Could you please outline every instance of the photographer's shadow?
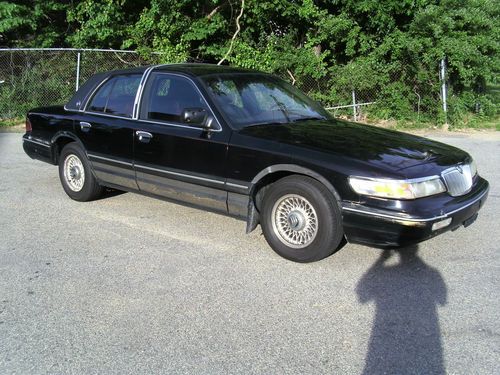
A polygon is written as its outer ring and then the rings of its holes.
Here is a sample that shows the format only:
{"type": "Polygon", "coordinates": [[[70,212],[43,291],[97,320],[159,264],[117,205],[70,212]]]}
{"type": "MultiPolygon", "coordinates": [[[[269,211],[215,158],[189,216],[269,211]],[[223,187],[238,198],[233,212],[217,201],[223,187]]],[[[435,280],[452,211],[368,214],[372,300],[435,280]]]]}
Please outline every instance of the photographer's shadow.
{"type": "Polygon", "coordinates": [[[376,312],[365,362],[364,374],[445,374],[437,305],[445,305],[447,292],[445,283],[439,272],[425,263],[417,256],[418,246],[413,246],[395,251],[387,249],[365,274],[359,282],[356,289],[360,302],[365,303],[374,300],[376,307],[376,312]],[[392,258],[389,265],[389,259],[397,254],[400,258],[395,265],[392,258]]]}

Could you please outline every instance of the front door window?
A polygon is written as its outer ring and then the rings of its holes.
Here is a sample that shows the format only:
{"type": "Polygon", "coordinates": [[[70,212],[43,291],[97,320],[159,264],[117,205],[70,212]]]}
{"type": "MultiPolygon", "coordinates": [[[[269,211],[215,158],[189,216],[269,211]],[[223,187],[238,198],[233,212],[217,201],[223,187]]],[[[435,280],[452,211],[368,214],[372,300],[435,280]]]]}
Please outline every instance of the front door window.
{"type": "Polygon", "coordinates": [[[192,83],[187,79],[183,77],[169,74],[157,73],[153,73],[149,79],[144,91],[144,96],[142,100],[142,107],[140,113],[140,118],[146,120],[173,123],[183,123],[181,116],[183,110],[189,108],[201,108],[207,110],[209,109],[200,93],[192,83]]]}

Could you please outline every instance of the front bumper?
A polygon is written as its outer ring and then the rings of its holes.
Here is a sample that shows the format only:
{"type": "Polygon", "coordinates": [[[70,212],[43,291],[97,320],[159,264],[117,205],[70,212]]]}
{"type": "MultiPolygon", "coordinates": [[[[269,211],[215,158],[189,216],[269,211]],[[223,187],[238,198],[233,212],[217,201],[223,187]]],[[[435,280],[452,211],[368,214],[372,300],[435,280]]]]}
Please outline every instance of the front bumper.
{"type": "MultiPolygon", "coordinates": [[[[406,212],[376,208],[361,204],[350,202],[343,202],[342,207],[344,230],[348,242],[386,248],[406,246],[418,243],[450,230],[454,230],[463,225],[468,226],[474,221],[480,208],[485,204],[489,190],[489,185],[486,180],[479,178],[472,191],[465,196],[450,200],[445,206],[433,206],[432,211],[426,210],[427,214],[423,216],[412,212],[422,212],[417,205],[411,212],[406,212]],[[435,229],[438,223],[450,218],[450,223],[443,228],[435,229]]],[[[435,204],[427,198],[422,198],[416,201],[420,205],[431,205],[435,204]]]]}

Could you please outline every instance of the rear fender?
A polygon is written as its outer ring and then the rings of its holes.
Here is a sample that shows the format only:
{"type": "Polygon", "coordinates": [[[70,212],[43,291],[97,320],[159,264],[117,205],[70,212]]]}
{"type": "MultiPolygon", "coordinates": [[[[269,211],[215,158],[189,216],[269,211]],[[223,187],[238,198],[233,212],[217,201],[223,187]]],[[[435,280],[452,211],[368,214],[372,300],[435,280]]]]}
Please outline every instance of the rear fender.
{"type": "Polygon", "coordinates": [[[59,131],[55,133],[50,142],[52,151],[54,165],[58,165],[58,157],[61,151],[62,150],[58,149],[59,141],[63,138],[65,138],[70,139],[78,144],[86,154],[86,151],[84,146],[80,139],[77,136],[70,132],[66,131],[59,131]]]}

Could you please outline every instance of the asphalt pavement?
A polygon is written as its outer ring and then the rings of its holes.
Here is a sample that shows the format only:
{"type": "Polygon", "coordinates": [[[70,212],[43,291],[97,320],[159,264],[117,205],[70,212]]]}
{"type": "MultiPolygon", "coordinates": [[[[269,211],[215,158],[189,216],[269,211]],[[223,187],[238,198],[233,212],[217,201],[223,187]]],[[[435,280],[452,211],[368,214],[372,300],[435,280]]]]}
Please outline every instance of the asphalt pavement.
{"type": "Polygon", "coordinates": [[[88,203],[73,202],[65,195],[58,178],[57,168],[31,159],[23,153],[20,133],[0,133],[0,374],[414,374],[500,374],[500,221],[500,132],[479,132],[470,134],[432,133],[431,137],[463,148],[475,157],[480,173],[491,182],[489,200],[472,226],[434,238],[400,254],[349,244],[331,257],[312,264],[296,264],[281,258],[268,247],[259,228],[246,236],[244,223],[227,217],[129,193],[109,195],[103,199],[88,203]]]}

